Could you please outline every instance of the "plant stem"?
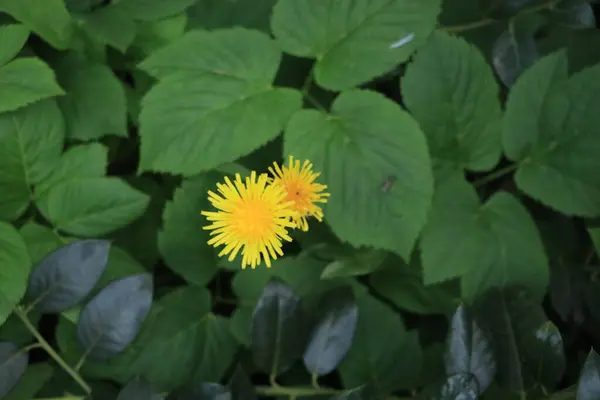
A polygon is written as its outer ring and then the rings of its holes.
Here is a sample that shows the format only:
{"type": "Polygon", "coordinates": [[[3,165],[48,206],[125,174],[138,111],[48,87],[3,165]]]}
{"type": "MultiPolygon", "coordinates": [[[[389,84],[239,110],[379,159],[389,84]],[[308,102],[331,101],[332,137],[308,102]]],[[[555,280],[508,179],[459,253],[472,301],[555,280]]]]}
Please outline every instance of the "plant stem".
{"type": "MultiPolygon", "coordinates": [[[[15,313],[21,320],[30,333],[35,337],[39,344],[58,365],[77,382],[82,389],[89,395],[92,391],[90,387],[77,372],[70,367],[56,352],[51,346],[43,337],[31,322],[24,311],[20,306],[17,306],[14,311],[15,313]]],[[[74,399],[78,399],[78,397],[74,397],[74,399]]]]}
{"type": "Polygon", "coordinates": [[[512,164],[489,174],[473,183],[474,186],[478,187],[495,180],[511,173],[518,168],[518,164],[512,164]]]}
{"type": "Polygon", "coordinates": [[[289,387],[279,386],[275,387],[271,386],[258,386],[256,389],[256,393],[262,396],[273,397],[283,396],[292,397],[303,397],[321,395],[333,395],[345,392],[344,391],[335,389],[324,388],[304,387],[289,387]]]}
{"type": "MultiPolygon", "coordinates": [[[[463,24],[447,26],[440,26],[440,29],[444,30],[448,32],[452,32],[456,33],[475,29],[489,25],[500,20],[491,18],[486,16],[479,20],[463,24]]],[[[545,2],[525,8],[518,13],[518,15],[524,15],[541,11],[548,10],[552,9],[556,4],[558,0],[549,0],[545,2]]]]}

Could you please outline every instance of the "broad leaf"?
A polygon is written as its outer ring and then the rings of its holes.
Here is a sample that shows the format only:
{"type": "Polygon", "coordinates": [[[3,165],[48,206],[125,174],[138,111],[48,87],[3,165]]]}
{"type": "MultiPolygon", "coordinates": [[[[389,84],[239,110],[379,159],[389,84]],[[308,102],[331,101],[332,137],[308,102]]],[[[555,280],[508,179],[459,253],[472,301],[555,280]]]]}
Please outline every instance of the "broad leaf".
{"type": "Polygon", "coordinates": [[[592,347],[589,353],[582,368],[577,386],[577,400],[594,400],[600,397],[600,357],[592,347]]]}
{"type": "Polygon", "coordinates": [[[599,101],[600,91],[600,66],[588,68],[567,78],[567,64],[564,52],[556,52],[540,60],[518,80],[509,95],[504,122],[503,142],[505,151],[508,157],[518,163],[515,179],[518,187],[531,197],[567,215],[600,216],[600,176],[596,173],[600,167],[600,159],[596,156],[600,150],[600,139],[596,130],[597,112],[592,105],[599,101]]]}
{"type": "Polygon", "coordinates": [[[90,358],[102,360],[113,358],[119,354],[134,340],[150,310],[153,296],[153,283],[151,275],[143,274],[132,276],[115,281],[106,287],[87,304],[82,310],[77,327],[77,341],[90,358]]]}
{"type": "Polygon", "coordinates": [[[533,34],[527,30],[523,31],[513,26],[502,33],[497,39],[493,47],[492,61],[495,69],[503,83],[509,87],[513,86],[518,77],[535,63],[538,58],[538,51],[533,34]]]}
{"type": "MultiPolygon", "coordinates": [[[[21,22],[31,30],[40,36],[56,49],[65,50],[69,45],[73,31],[73,23],[64,3],[64,0],[2,0],[0,3],[0,10],[9,14],[17,20],[21,22]]],[[[30,80],[34,75],[29,76],[30,80]]]]}
{"type": "Polygon", "coordinates": [[[36,363],[28,365],[24,373],[17,383],[3,399],[4,400],[28,400],[36,398],[35,396],[46,383],[52,378],[54,371],[54,367],[48,363],[36,363]]]}
{"type": "Polygon", "coordinates": [[[314,163],[315,171],[321,173],[319,182],[327,185],[332,198],[324,206],[325,218],[335,233],[342,239],[358,247],[364,245],[395,251],[406,259],[410,254],[416,239],[426,221],[433,190],[433,180],[426,140],[417,123],[395,103],[372,91],[354,90],[340,94],[333,104],[331,116],[315,110],[301,110],[293,116],[284,133],[284,154],[293,154],[296,158],[309,160],[314,163]]]}
{"type": "Polygon", "coordinates": [[[581,29],[596,28],[596,20],[592,6],[585,0],[580,1],[574,1],[560,2],[557,6],[552,8],[551,20],[555,23],[562,25],[571,29],[581,29]]]}
{"type": "Polygon", "coordinates": [[[182,186],[175,190],[172,201],[167,202],[163,214],[163,227],[158,236],[158,242],[159,250],[169,268],[191,283],[202,286],[208,283],[217,271],[217,258],[214,250],[206,244],[210,238],[208,232],[202,228],[208,224],[205,217],[200,214],[200,210],[206,210],[211,208],[207,195],[207,190],[214,190],[216,183],[222,181],[222,174],[210,172],[199,177],[183,181],[182,186]]]}
{"type": "Polygon", "coordinates": [[[565,369],[565,358],[562,338],[558,329],[552,322],[548,321],[543,310],[538,301],[530,297],[526,291],[518,287],[508,287],[504,289],[492,289],[475,302],[473,312],[474,317],[491,341],[497,364],[497,381],[505,387],[515,391],[525,391],[540,383],[550,390],[560,381],[565,369]]]}
{"type": "Polygon", "coordinates": [[[153,21],[163,19],[181,12],[190,6],[197,2],[197,0],[171,0],[167,1],[163,0],[122,0],[118,2],[118,8],[132,18],[142,21],[153,21]]]}
{"type": "Polygon", "coordinates": [[[56,69],[59,83],[68,93],[57,100],[65,118],[67,129],[67,135],[70,139],[87,140],[98,139],[109,134],[127,137],[127,110],[125,92],[122,84],[107,66],[82,61],[72,54],[61,60],[56,69]]]}
{"type": "Polygon", "coordinates": [[[272,82],[279,66],[281,55],[274,42],[266,34],[240,28],[212,31],[193,31],[169,45],[157,51],[141,64],[141,68],[160,79],[144,98],[140,115],[141,155],[139,170],[176,173],[190,176],[234,160],[249,153],[273,139],[279,134],[293,113],[301,107],[301,94],[295,90],[272,87],[272,82]]]}
{"type": "Polygon", "coordinates": [[[225,2],[221,0],[205,0],[198,1],[191,7],[187,11],[189,22],[189,28],[193,28],[214,29],[226,27],[237,26],[264,31],[266,33],[270,33],[270,19],[273,7],[277,2],[277,0],[232,0],[225,2]]]}
{"type": "Polygon", "coordinates": [[[32,186],[43,182],[51,171],[59,164],[60,156],[63,146],[65,131],[63,118],[54,100],[46,100],[23,108],[16,111],[0,114],[0,170],[4,172],[0,174],[0,191],[2,195],[0,202],[0,219],[14,220],[18,218],[27,208],[32,198],[32,186]]]}
{"type": "Polygon", "coordinates": [[[83,300],[91,291],[97,283],[107,265],[110,247],[110,241],[89,239],[73,242],[58,249],[43,259],[33,270],[29,279],[27,297],[35,306],[38,311],[46,313],[56,313],[69,309],[83,300]]]}
{"type": "Polygon", "coordinates": [[[4,65],[10,61],[21,51],[29,37],[31,31],[21,24],[12,24],[8,25],[0,26],[0,65],[4,65]]]}
{"type": "Polygon", "coordinates": [[[136,27],[135,23],[125,10],[118,7],[118,3],[111,3],[110,5],[99,8],[92,11],[77,15],[76,18],[80,21],[82,29],[107,44],[124,53],[134,41],[136,34],[136,27]]]}
{"type": "Polygon", "coordinates": [[[403,99],[412,114],[416,118],[428,139],[429,148],[434,161],[449,165],[455,168],[465,168],[476,171],[485,171],[491,169],[498,163],[501,152],[501,112],[498,94],[498,86],[491,70],[480,51],[462,39],[438,31],[431,36],[424,47],[420,49],[407,69],[401,84],[403,99]]]}
{"type": "Polygon", "coordinates": [[[272,280],[266,286],[254,310],[251,329],[251,347],[254,363],[263,371],[268,373],[272,376],[276,376],[285,371],[302,355],[302,351],[306,342],[305,327],[307,322],[302,310],[300,300],[293,292],[291,288],[278,280],[272,280]]]}
{"type": "Polygon", "coordinates": [[[472,299],[490,287],[499,287],[513,283],[525,284],[539,297],[544,295],[548,282],[548,263],[541,239],[532,218],[516,198],[505,192],[496,193],[482,205],[479,200],[475,189],[460,176],[454,174],[438,185],[428,223],[423,233],[420,243],[425,283],[430,284],[457,277],[462,277],[462,297],[472,299]]]}
{"type": "Polygon", "coordinates": [[[125,386],[120,392],[116,400],[161,400],[165,397],[156,392],[154,388],[147,381],[140,379],[134,379],[125,386]]]}
{"type": "Polygon", "coordinates": [[[476,378],[470,374],[463,373],[449,376],[446,380],[436,385],[431,386],[424,391],[425,397],[428,400],[479,400],[479,395],[476,378]]]}
{"type": "Polygon", "coordinates": [[[134,189],[122,180],[115,177],[103,177],[67,180],[52,187],[38,200],[38,206],[43,215],[59,230],[79,236],[99,236],[115,230],[122,227],[141,216],[149,204],[149,198],[146,194],[134,189]]]}
{"type": "Polygon", "coordinates": [[[235,370],[231,378],[228,386],[230,387],[232,395],[232,400],[258,400],[254,386],[252,382],[249,377],[243,369],[238,365],[235,370]]]}
{"type": "Polygon", "coordinates": [[[386,257],[387,253],[382,251],[369,249],[367,250],[358,251],[328,264],[321,275],[321,279],[329,279],[341,277],[348,277],[368,274],[379,268],[386,257]]]}
{"type": "Polygon", "coordinates": [[[20,351],[12,342],[0,342],[0,398],[4,398],[18,382],[25,371],[28,363],[28,353],[20,351]]]}
{"type": "Polygon", "coordinates": [[[340,287],[325,294],[320,304],[321,314],[316,325],[313,329],[309,342],[304,352],[303,360],[306,367],[314,376],[321,376],[332,372],[347,355],[353,341],[357,324],[359,310],[355,302],[352,291],[347,287],[340,287]]]}
{"type": "Polygon", "coordinates": [[[228,388],[217,383],[201,383],[193,387],[180,389],[175,392],[168,398],[174,400],[233,400],[231,393],[228,388]]]}
{"type": "Polygon", "coordinates": [[[447,350],[445,359],[447,375],[451,375],[463,373],[472,374],[477,380],[480,395],[485,392],[494,379],[496,372],[496,365],[495,356],[489,339],[473,318],[468,308],[464,305],[460,305],[453,316],[451,322],[450,333],[448,339],[447,350]]]}
{"type": "Polygon", "coordinates": [[[382,75],[408,59],[414,50],[423,44],[435,27],[441,4],[440,0],[422,0],[417,3],[411,0],[361,0],[350,2],[342,0],[306,0],[299,3],[295,0],[279,0],[273,11],[271,28],[283,50],[298,57],[313,57],[317,59],[315,70],[316,83],[328,89],[338,91],[348,89],[382,75]]]}
{"type": "Polygon", "coordinates": [[[63,153],[55,168],[51,170],[50,174],[46,179],[36,186],[35,190],[36,198],[40,198],[45,191],[58,184],[68,180],[91,177],[101,177],[105,175],[108,162],[108,148],[99,143],[90,143],[69,147],[69,149],[63,153]]]}
{"type": "Polygon", "coordinates": [[[0,221],[0,264],[3,268],[0,268],[0,326],[4,323],[8,317],[12,312],[14,307],[19,303],[26,291],[27,280],[31,266],[31,261],[28,254],[26,246],[19,232],[11,225],[0,221]]]}
{"type": "Polygon", "coordinates": [[[405,328],[400,316],[396,314],[388,307],[371,296],[365,296],[357,301],[359,315],[355,334],[349,352],[340,365],[339,369],[344,387],[351,388],[372,382],[380,392],[387,393],[401,389],[408,389],[417,386],[422,363],[422,353],[417,332],[408,332],[405,328]]]}

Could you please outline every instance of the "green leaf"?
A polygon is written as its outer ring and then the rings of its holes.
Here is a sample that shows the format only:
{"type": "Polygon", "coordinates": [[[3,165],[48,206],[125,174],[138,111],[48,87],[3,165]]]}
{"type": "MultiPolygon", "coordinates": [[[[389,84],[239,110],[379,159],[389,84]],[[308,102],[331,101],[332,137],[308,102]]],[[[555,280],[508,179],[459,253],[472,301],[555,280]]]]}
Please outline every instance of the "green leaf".
{"type": "Polygon", "coordinates": [[[51,378],[54,372],[52,365],[45,363],[29,364],[23,375],[12,389],[2,400],[30,400],[34,398],[36,394],[51,378]]]}
{"type": "Polygon", "coordinates": [[[560,2],[557,7],[553,7],[551,17],[552,22],[565,26],[571,29],[587,29],[589,28],[594,29],[596,26],[596,20],[592,6],[588,2],[581,0],[582,1],[571,2],[561,6],[560,2]]]}
{"type": "Polygon", "coordinates": [[[71,180],[76,180],[82,178],[87,178],[102,177],[106,174],[106,170],[108,165],[108,148],[99,143],[90,143],[70,147],[68,150],[63,153],[58,164],[51,172],[49,176],[36,186],[35,190],[36,198],[41,198],[44,192],[60,183],[71,180]]]}
{"type": "Polygon", "coordinates": [[[92,239],[75,241],[58,249],[47,256],[37,264],[30,275],[28,284],[27,297],[41,313],[57,313],[73,307],[85,298],[95,286],[107,266],[110,247],[110,242],[103,240],[92,239]]]}
{"type": "Polygon", "coordinates": [[[232,395],[232,400],[258,400],[257,394],[253,384],[248,375],[239,365],[236,367],[228,385],[231,389],[232,395]]]}
{"type": "Polygon", "coordinates": [[[577,386],[577,400],[592,400],[597,399],[600,395],[600,357],[592,347],[587,357],[581,371],[577,386]]]}
{"type": "Polygon", "coordinates": [[[0,176],[0,191],[2,195],[0,202],[0,219],[16,220],[27,208],[33,196],[31,186],[42,182],[47,176],[50,171],[58,165],[63,145],[65,131],[63,118],[54,100],[47,100],[36,103],[13,112],[0,114],[0,168],[3,172],[0,176]]]}
{"type": "Polygon", "coordinates": [[[596,133],[597,112],[592,105],[599,100],[600,90],[600,66],[588,68],[568,78],[565,52],[556,52],[542,59],[523,75],[510,92],[506,108],[503,137],[504,148],[508,157],[518,163],[515,179],[518,187],[528,195],[548,206],[567,215],[590,216],[600,216],[600,175],[596,173],[600,167],[600,159],[596,157],[600,149],[600,138],[596,133]]]}
{"type": "Polygon", "coordinates": [[[5,397],[17,383],[25,372],[28,362],[28,353],[19,351],[19,350],[12,342],[0,342],[0,398],[4,399],[5,397]]]}
{"type": "Polygon", "coordinates": [[[496,356],[497,370],[496,380],[505,387],[514,391],[523,391],[529,389],[538,384],[542,384],[548,389],[552,389],[560,381],[565,369],[565,358],[562,338],[558,329],[552,322],[548,321],[543,310],[538,301],[530,297],[526,291],[518,287],[508,287],[504,289],[493,288],[475,302],[473,312],[475,319],[490,339],[496,356]]]}
{"type": "Polygon", "coordinates": [[[17,230],[11,225],[0,221],[0,264],[2,267],[0,270],[0,326],[4,323],[15,307],[20,301],[25,293],[27,281],[31,266],[31,261],[29,257],[25,243],[17,230]]]}
{"type": "Polygon", "coordinates": [[[99,139],[108,134],[127,137],[127,108],[124,87],[108,66],[81,61],[77,56],[71,55],[62,59],[56,69],[59,83],[68,93],[57,100],[65,118],[68,138],[80,140],[90,140],[99,139]]]}
{"type": "Polygon", "coordinates": [[[112,3],[112,4],[92,11],[76,15],[76,17],[80,22],[83,29],[104,43],[124,53],[125,53],[134,40],[136,35],[136,27],[135,23],[126,11],[112,3]]]}
{"type": "Polygon", "coordinates": [[[274,42],[264,33],[239,28],[209,32],[192,31],[173,43],[157,51],[140,65],[142,69],[162,79],[144,96],[140,118],[141,151],[139,171],[167,172],[189,176],[235,160],[249,153],[273,139],[279,134],[293,113],[301,107],[301,94],[296,90],[272,87],[272,82],[279,66],[281,55],[274,42]],[[206,152],[208,146],[212,151],[206,152]]]}
{"type": "Polygon", "coordinates": [[[459,287],[452,282],[446,282],[430,285],[423,285],[422,268],[419,258],[412,256],[410,264],[404,263],[400,258],[389,256],[381,268],[369,276],[369,284],[377,293],[399,308],[418,314],[447,314],[454,310],[459,293],[459,287]]]}
{"type": "Polygon", "coordinates": [[[496,373],[496,365],[495,356],[490,341],[484,332],[472,318],[470,310],[464,305],[460,305],[452,317],[445,361],[447,374],[452,375],[461,373],[472,374],[476,379],[478,384],[479,394],[484,393],[493,381],[496,373]]]}
{"type": "Polygon", "coordinates": [[[322,376],[331,373],[347,355],[354,339],[359,311],[352,292],[349,287],[341,287],[332,290],[324,295],[320,304],[320,314],[316,324],[313,328],[311,336],[303,356],[304,365],[313,376],[322,376]]]}
{"type": "Polygon", "coordinates": [[[316,82],[325,88],[336,91],[345,90],[366,82],[391,70],[409,58],[413,51],[422,45],[435,27],[442,3],[438,0],[422,0],[415,4],[412,0],[360,0],[348,3],[336,0],[307,0],[299,3],[295,0],[279,0],[273,11],[271,23],[272,30],[282,49],[295,56],[316,58],[315,74],[316,82]],[[404,40],[408,42],[403,45],[399,44],[404,40]]]}
{"type": "Polygon", "coordinates": [[[475,189],[459,175],[452,175],[437,187],[432,211],[420,242],[423,266],[424,284],[430,284],[461,276],[462,296],[471,300],[491,287],[499,287],[513,283],[519,283],[527,286],[539,299],[544,295],[548,284],[548,262],[541,239],[534,222],[524,207],[512,195],[505,192],[497,192],[482,205],[479,200],[475,189]]]}
{"type": "Polygon", "coordinates": [[[30,259],[34,265],[38,263],[51,252],[59,248],[64,244],[60,237],[50,228],[34,222],[26,222],[20,229],[20,234],[25,242],[30,259]]]}
{"type": "Polygon", "coordinates": [[[498,94],[499,90],[492,71],[480,51],[463,39],[440,32],[436,32],[429,39],[423,48],[418,51],[406,71],[401,84],[403,100],[426,134],[432,158],[439,163],[445,163],[458,168],[465,168],[476,171],[486,171],[491,169],[498,163],[501,153],[501,110],[498,94]]]}
{"type": "Polygon", "coordinates": [[[61,50],[65,50],[70,43],[73,32],[73,22],[66,8],[63,0],[3,0],[0,4],[0,11],[8,13],[17,20],[21,22],[31,30],[40,36],[56,49],[61,50]]]}
{"type": "Polygon", "coordinates": [[[353,90],[339,95],[332,106],[332,115],[326,115],[314,110],[301,110],[293,116],[284,134],[284,154],[291,154],[300,159],[308,159],[313,162],[315,171],[321,173],[320,182],[327,185],[332,198],[324,206],[325,219],[339,238],[357,247],[364,245],[394,251],[407,259],[424,224],[430,207],[433,188],[433,180],[426,140],[417,123],[396,104],[377,93],[371,91],[353,90]]]}
{"type": "Polygon", "coordinates": [[[305,326],[307,322],[298,297],[293,293],[291,288],[278,280],[271,280],[265,287],[253,312],[251,331],[251,347],[253,359],[256,366],[271,376],[277,376],[286,371],[295,361],[301,357],[306,340],[306,331],[305,326]]]}
{"type": "Polygon", "coordinates": [[[55,79],[54,73],[47,64],[37,58],[20,58],[12,61],[0,68],[0,89],[5,95],[0,103],[0,113],[16,110],[25,106],[39,101],[45,99],[65,94],[55,79]]]}
{"type": "Polygon", "coordinates": [[[189,17],[189,28],[195,28],[214,29],[226,27],[237,26],[264,31],[266,33],[271,33],[269,28],[272,9],[278,0],[230,0],[226,2],[219,0],[205,0],[198,1],[186,11],[189,17]]]}
{"type": "Polygon", "coordinates": [[[378,269],[388,254],[382,251],[369,249],[359,251],[332,262],[324,269],[321,278],[324,279],[328,279],[340,277],[344,277],[366,275],[378,269]]]}
{"type": "Polygon", "coordinates": [[[437,385],[434,385],[428,388],[424,392],[424,398],[431,400],[479,400],[479,395],[477,381],[473,375],[462,373],[450,376],[444,381],[437,385]]]}
{"type": "Polygon", "coordinates": [[[381,393],[389,393],[401,389],[409,389],[416,386],[422,363],[422,352],[417,333],[406,330],[400,316],[396,314],[388,307],[371,296],[365,296],[357,301],[359,315],[354,338],[348,354],[339,366],[343,386],[347,388],[355,387],[372,382],[381,393]]]}
{"type": "Polygon", "coordinates": [[[538,52],[534,37],[528,32],[519,32],[518,29],[512,28],[504,31],[498,38],[494,44],[493,49],[493,64],[496,71],[502,82],[508,87],[513,86],[520,75],[534,64],[538,58],[538,52]]]}
{"type": "Polygon", "coordinates": [[[29,37],[30,31],[23,24],[14,24],[10,25],[0,26],[0,65],[4,65],[13,59],[21,50],[23,48],[29,37]]]}
{"type": "Polygon", "coordinates": [[[148,274],[140,274],[127,277],[113,282],[97,294],[81,311],[77,327],[77,340],[87,356],[93,359],[102,360],[113,358],[123,352],[137,336],[140,329],[151,308],[153,295],[153,283],[152,276],[148,274]]]}
{"type": "Polygon", "coordinates": [[[130,382],[120,391],[118,396],[116,400],[162,400],[165,398],[161,394],[157,393],[153,387],[147,381],[139,379],[135,379],[130,382]]]}
{"type": "Polygon", "coordinates": [[[80,236],[99,236],[120,228],[133,221],[143,214],[149,203],[149,197],[145,194],[134,189],[119,178],[113,177],[92,177],[65,181],[50,188],[38,201],[38,206],[43,215],[59,230],[80,236]]]}
{"type": "Polygon", "coordinates": [[[197,2],[197,0],[171,0],[167,1],[161,0],[122,0],[118,2],[117,7],[126,14],[136,20],[145,21],[154,21],[166,18],[178,14],[197,2]]]}
{"type": "Polygon", "coordinates": [[[208,190],[214,190],[216,183],[222,181],[222,175],[214,172],[209,172],[198,177],[183,181],[182,186],[175,190],[172,201],[166,203],[163,215],[163,227],[158,236],[158,242],[159,250],[169,268],[191,283],[201,286],[206,285],[212,278],[218,270],[216,253],[207,243],[210,237],[207,231],[202,228],[208,224],[205,217],[201,215],[200,211],[210,209],[207,193],[208,190]]]}
{"type": "Polygon", "coordinates": [[[169,44],[183,36],[187,28],[189,28],[187,14],[181,13],[169,18],[151,22],[137,22],[137,33],[133,47],[139,49],[144,56],[152,53],[162,47],[169,44]]]}
{"type": "Polygon", "coordinates": [[[180,389],[174,392],[172,396],[172,400],[232,400],[231,391],[226,387],[217,383],[201,383],[194,386],[180,389]]]}

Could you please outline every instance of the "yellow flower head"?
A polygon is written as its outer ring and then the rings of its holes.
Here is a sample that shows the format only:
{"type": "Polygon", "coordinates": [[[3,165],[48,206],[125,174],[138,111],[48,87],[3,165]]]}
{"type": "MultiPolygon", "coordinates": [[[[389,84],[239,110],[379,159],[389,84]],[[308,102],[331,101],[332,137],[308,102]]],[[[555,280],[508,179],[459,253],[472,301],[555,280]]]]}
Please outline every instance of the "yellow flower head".
{"type": "Polygon", "coordinates": [[[293,209],[299,214],[293,218],[295,225],[304,231],[308,231],[308,226],[307,217],[314,216],[318,221],[322,221],[323,213],[321,207],[316,203],[326,203],[330,193],[320,193],[328,187],[314,182],[321,175],[312,171],[313,165],[306,159],[301,166],[300,160],[295,160],[290,155],[288,167],[284,166],[279,167],[277,163],[274,163],[274,168],[269,167],[269,171],[273,177],[271,184],[277,186],[284,188],[286,193],[286,201],[293,201],[293,209]]]}
{"type": "Polygon", "coordinates": [[[244,183],[240,175],[236,174],[234,185],[229,178],[225,177],[225,184],[217,183],[218,194],[208,190],[209,200],[217,210],[216,212],[202,211],[211,224],[202,228],[210,231],[211,238],[207,244],[217,247],[221,245],[226,245],[217,256],[229,255],[229,261],[233,260],[241,249],[242,257],[242,269],[249,265],[254,268],[261,263],[261,254],[268,268],[271,266],[271,260],[283,255],[282,248],[282,239],[288,241],[292,240],[287,232],[287,228],[294,228],[293,218],[296,214],[292,207],[292,203],[285,200],[286,194],[281,187],[267,185],[268,178],[267,174],[261,174],[258,179],[254,170],[244,183]]]}

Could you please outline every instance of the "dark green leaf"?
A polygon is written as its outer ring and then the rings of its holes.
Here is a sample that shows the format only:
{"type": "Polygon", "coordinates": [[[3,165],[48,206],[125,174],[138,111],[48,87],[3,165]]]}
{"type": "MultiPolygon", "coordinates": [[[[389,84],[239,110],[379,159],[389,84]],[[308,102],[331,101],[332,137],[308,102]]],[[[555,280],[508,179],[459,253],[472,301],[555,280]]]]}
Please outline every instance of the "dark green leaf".
{"type": "Polygon", "coordinates": [[[0,342],[0,398],[4,398],[17,383],[25,372],[28,362],[28,353],[20,351],[12,342],[0,342]]]}
{"type": "Polygon", "coordinates": [[[249,377],[239,364],[235,370],[230,380],[229,385],[231,392],[232,396],[232,400],[258,400],[254,386],[249,377]]]}
{"type": "Polygon", "coordinates": [[[38,363],[34,364],[30,364],[25,371],[25,372],[18,382],[6,396],[1,398],[4,400],[30,400],[36,398],[35,396],[46,383],[52,378],[54,371],[53,366],[47,363],[38,363]]]}
{"type": "Polygon", "coordinates": [[[358,318],[355,335],[347,355],[338,367],[344,387],[349,388],[371,383],[380,393],[387,393],[400,389],[409,389],[416,386],[422,363],[422,352],[417,332],[410,332],[406,330],[400,316],[395,313],[388,307],[371,296],[364,296],[357,300],[358,308],[358,318]]]}
{"type": "Polygon", "coordinates": [[[231,393],[226,387],[216,383],[202,383],[195,387],[182,389],[178,390],[168,397],[169,400],[233,400],[231,393]]]}
{"type": "Polygon", "coordinates": [[[434,28],[442,3],[438,0],[420,0],[416,8],[412,0],[360,0],[347,3],[334,0],[305,0],[299,3],[295,0],[279,0],[274,8],[271,23],[272,30],[282,49],[295,56],[316,58],[315,77],[318,84],[330,90],[340,91],[357,86],[385,73],[407,60],[414,50],[423,44],[434,28]]]}
{"type": "Polygon", "coordinates": [[[582,368],[577,386],[577,400],[595,400],[600,398],[600,357],[592,347],[589,353],[582,368]]]}
{"type": "Polygon", "coordinates": [[[368,400],[372,398],[370,397],[366,397],[365,395],[366,389],[365,391],[365,386],[361,386],[343,393],[338,395],[333,396],[330,400],[368,400]]]}
{"type": "Polygon", "coordinates": [[[35,267],[30,275],[27,292],[27,298],[34,303],[37,310],[44,313],[57,313],[68,309],[76,305],[88,295],[97,283],[107,266],[110,247],[110,242],[103,240],[79,240],[62,247],[48,255],[35,267]]]}
{"type": "Polygon", "coordinates": [[[161,400],[165,397],[156,392],[154,388],[147,381],[140,379],[134,379],[125,386],[120,392],[116,400],[161,400]]]}
{"type": "Polygon", "coordinates": [[[467,307],[463,304],[458,307],[451,321],[450,332],[448,340],[448,346],[445,359],[446,365],[446,371],[448,375],[464,373],[470,373],[476,378],[480,394],[485,392],[494,379],[496,372],[496,361],[490,341],[474,319],[473,319],[471,313],[467,307]]]}
{"type": "Polygon", "coordinates": [[[210,237],[207,230],[201,229],[208,224],[206,218],[200,214],[200,210],[205,210],[211,207],[206,194],[208,190],[213,190],[217,182],[222,180],[223,175],[214,172],[210,172],[193,179],[184,180],[181,186],[175,190],[172,201],[167,201],[163,214],[163,228],[158,234],[158,248],[168,267],[189,282],[201,286],[207,284],[218,270],[216,253],[207,243],[210,237]]]}
{"type": "Polygon", "coordinates": [[[364,275],[371,273],[379,267],[387,256],[386,252],[378,250],[363,250],[334,261],[328,264],[321,275],[321,279],[326,279],[364,275]]]}
{"type": "Polygon", "coordinates": [[[561,334],[553,323],[548,321],[543,310],[537,301],[533,300],[521,287],[508,287],[504,289],[491,289],[474,303],[474,317],[491,341],[496,358],[498,382],[510,390],[523,391],[531,388],[537,384],[542,384],[547,388],[552,389],[560,380],[565,369],[565,358],[561,334]]]}
{"type": "Polygon", "coordinates": [[[0,223],[0,326],[4,323],[15,307],[21,300],[26,291],[27,281],[31,266],[31,261],[29,257],[25,243],[17,230],[11,225],[1,222],[0,223]]]}
{"type": "Polygon", "coordinates": [[[5,64],[12,60],[21,50],[25,44],[29,36],[30,32],[23,24],[12,24],[10,25],[0,26],[0,66],[5,64]]]}
{"type": "Polygon", "coordinates": [[[82,310],[77,327],[77,338],[79,343],[89,356],[95,359],[104,360],[114,357],[123,351],[137,336],[142,324],[149,312],[152,304],[153,286],[152,276],[147,274],[140,274],[121,279],[110,284],[92,299],[82,310]]]}
{"type": "Polygon", "coordinates": [[[479,396],[476,378],[472,375],[468,374],[457,374],[449,377],[442,383],[437,386],[429,387],[425,392],[423,398],[429,400],[477,400],[479,396]]]}
{"type": "Polygon", "coordinates": [[[292,293],[292,289],[279,280],[271,280],[265,287],[253,313],[251,332],[252,341],[251,346],[252,353],[255,364],[265,372],[275,376],[286,370],[301,356],[306,339],[305,330],[306,320],[301,307],[300,299],[292,293]]]}
{"type": "Polygon", "coordinates": [[[552,8],[552,13],[551,18],[554,23],[560,24],[572,29],[577,29],[596,28],[596,20],[592,6],[584,0],[580,0],[563,6],[559,5],[552,8]]]}
{"type": "Polygon", "coordinates": [[[108,6],[99,8],[91,12],[77,15],[83,30],[89,33],[102,42],[111,46],[124,53],[132,43],[136,35],[136,27],[135,23],[129,15],[127,15],[126,11],[120,8],[114,3],[108,6]]]}
{"type": "Polygon", "coordinates": [[[153,21],[163,19],[174,15],[184,11],[187,8],[197,2],[197,0],[122,0],[118,2],[117,7],[127,15],[137,20],[146,21],[153,21]]]}
{"type": "Polygon", "coordinates": [[[347,287],[340,287],[325,294],[320,304],[321,315],[316,325],[313,329],[310,340],[303,356],[304,365],[314,375],[325,375],[333,371],[348,353],[354,338],[359,312],[351,289],[347,287]]]}
{"type": "Polygon", "coordinates": [[[235,26],[239,26],[252,29],[257,29],[268,33],[270,32],[269,25],[272,9],[278,0],[230,0],[226,2],[219,0],[203,0],[197,2],[186,11],[189,18],[189,27],[193,28],[214,29],[235,26]]]}

